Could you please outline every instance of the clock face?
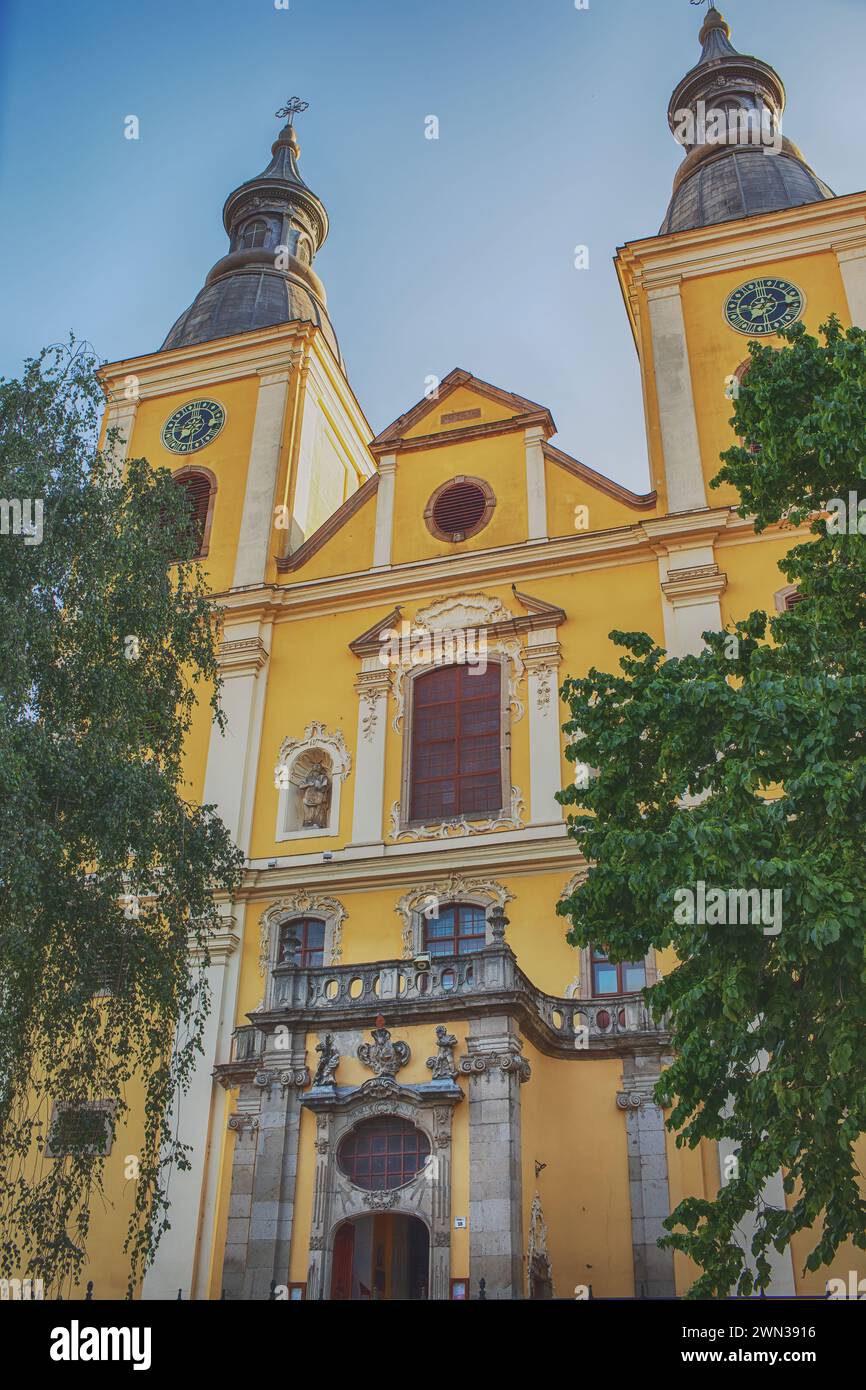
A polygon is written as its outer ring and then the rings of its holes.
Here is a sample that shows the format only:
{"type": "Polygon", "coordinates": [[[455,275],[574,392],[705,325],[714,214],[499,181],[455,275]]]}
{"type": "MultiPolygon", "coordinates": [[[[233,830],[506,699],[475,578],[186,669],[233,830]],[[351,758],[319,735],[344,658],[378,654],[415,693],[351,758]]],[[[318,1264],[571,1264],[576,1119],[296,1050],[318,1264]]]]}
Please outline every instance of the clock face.
{"type": "Polygon", "coordinates": [[[226,417],[224,408],[217,402],[209,399],[201,399],[186,403],[177,409],[164,424],[162,432],[162,442],[167,449],[174,453],[185,454],[197,451],[212,443],[223,427],[226,417]]]}
{"type": "Polygon", "coordinates": [[[800,318],[805,306],[805,295],[793,283],[772,276],[748,281],[732,292],[725,304],[725,317],[730,326],[739,332],[754,337],[771,335],[800,318]]]}

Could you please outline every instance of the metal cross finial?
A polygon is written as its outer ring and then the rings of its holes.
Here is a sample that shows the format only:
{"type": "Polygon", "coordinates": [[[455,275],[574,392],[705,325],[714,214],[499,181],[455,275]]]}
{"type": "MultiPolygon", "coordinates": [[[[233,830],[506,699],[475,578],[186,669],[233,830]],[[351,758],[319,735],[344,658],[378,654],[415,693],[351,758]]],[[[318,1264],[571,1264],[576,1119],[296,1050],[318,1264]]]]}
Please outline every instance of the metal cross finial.
{"type": "Polygon", "coordinates": [[[294,116],[307,110],[310,104],[295,96],[289,99],[286,104],[275,112],[276,117],[287,117],[290,125],[294,116]]]}

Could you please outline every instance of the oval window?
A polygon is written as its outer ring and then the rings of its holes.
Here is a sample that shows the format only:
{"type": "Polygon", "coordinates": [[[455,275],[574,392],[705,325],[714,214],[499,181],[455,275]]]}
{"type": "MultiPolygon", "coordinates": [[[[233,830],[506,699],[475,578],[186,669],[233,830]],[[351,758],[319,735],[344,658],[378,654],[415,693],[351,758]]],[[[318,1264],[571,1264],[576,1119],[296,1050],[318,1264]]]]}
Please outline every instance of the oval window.
{"type": "Polygon", "coordinates": [[[411,1181],[425,1164],[430,1154],[429,1139],[409,1122],[395,1116],[383,1116],[360,1123],[342,1142],[338,1151],[338,1165],[341,1171],[355,1186],[370,1191],[380,1191],[401,1187],[411,1181]]]}

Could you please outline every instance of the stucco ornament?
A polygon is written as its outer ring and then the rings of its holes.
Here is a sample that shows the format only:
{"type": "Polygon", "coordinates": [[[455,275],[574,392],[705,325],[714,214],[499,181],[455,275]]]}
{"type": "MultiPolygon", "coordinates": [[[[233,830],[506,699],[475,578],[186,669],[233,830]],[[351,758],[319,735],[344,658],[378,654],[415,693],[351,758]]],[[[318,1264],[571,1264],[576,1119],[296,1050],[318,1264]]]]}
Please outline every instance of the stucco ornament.
{"type": "MultiPolygon", "coordinates": [[[[420,639],[426,634],[473,631],[484,635],[487,660],[502,661],[506,668],[509,705],[513,723],[521,719],[525,712],[524,704],[517,693],[526,674],[521,643],[517,638],[487,635],[487,629],[492,625],[511,621],[514,616],[498,599],[479,593],[440,598],[418,611],[412,624],[413,640],[420,639]]],[[[405,678],[415,665],[413,661],[400,661],[392,669],[392,693],[396,704],[392,724],[397,732],[401,728],[405,710],[405,678]]]]}
{"type": "Polygon", "coordinates": [[[360,1044],[357,1049],[357,1059],[379,1077],[394,1077],[399,1070],[408,1063],[411,1055],[409,1045],[404,1041],[391,1042],[391,1033],[384,1025],[384,1018],[380,1015],[376,1021],[376,1026],[372,1031],[373,1042],[360,1044]]]}

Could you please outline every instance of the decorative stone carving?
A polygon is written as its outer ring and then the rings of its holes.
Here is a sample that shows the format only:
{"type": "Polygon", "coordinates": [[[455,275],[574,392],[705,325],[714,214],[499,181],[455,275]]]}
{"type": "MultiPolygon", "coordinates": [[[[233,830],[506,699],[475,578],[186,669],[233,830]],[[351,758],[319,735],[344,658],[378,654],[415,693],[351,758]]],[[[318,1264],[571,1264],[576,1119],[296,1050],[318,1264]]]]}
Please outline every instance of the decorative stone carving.
{"type": "Polygon", "coordinates": [[[393,802],[390,819],[390,838],[396,842],[444,839],[493,831],[521,829],[525,822],[525,803],[520,787],[512,785],[510,813],[504,816],[494,817],[483,820],[469,820],[464,816],[420,826],[402,827],[400,801],[393,802]]]}
{"type": "Polygon", "coordinates": [[[618,1092],[616,1096],[616,1104],[619,1109],[624,1110],[632,1109],[636,1110],[641,1108],[648,1097],[636,1091],[629,1092],[618,1092]]]}
{"type": "Polygon", "coordinates": [[[490,921],[493,946],[502,947],[505,943],[505,936],[506,928],[509,924],[509,920],[505,915],[502,905],[497,905],[492,911],[490,915],[490,921]]]}
{"type": "Polygon", "coordinates": [[[341,1058],[334,1046],[333,1035],[328,1032],[322,1042],[316,1045],[315,1051],[321,1056],[313,1081],[313,1087],[336,1087],[335,1073],[341,1058]]]}
{"type": "Polygon", "coordinates": [[[436,1029],[437,1045],[437,1054],[428,1058],[426,1064],[432,1073],[432,1079],[437,1080],[454,1079],[459,1074],[454,1062],[453,1050],[457,1043],[456,1036],[448,1033],[443,1025],[437,1025],[436,1029]]]}
{"type": "Polygon", "coordinates": [[[468,594],[437,599],[416,613],[415,625],[433,631],[437,630],[488,626],[497,622],[510,620],[513,616],[498,598],[479,593],[468,594]]]}
{"type": "Polygon", "coordinates": [[[452,874],[444,878],[431,880],[409,891],[396,904],[395,910],[403,920],[402,944],[404,959],[411,959],[423,947],[422,934],[415,932],[419,917],[430,912],[431,906],[442,903],[480,900],[483,905],[496,904],[504,908],[507,902],[514,901],[515,895],[497,881],[452,874]]]}
{"type": "Polygon", "coordinates": [[[380,1014],[376,1021],[376,1027],[370,1031],[374,1042],[359,1044],[356,1055],[359,1061],[379,1077],[393,1078],[400,1069],[408,1063],[411,1055],[409,1045],[404,1041],[391,1042],[391,1033],[384,1025],[384,1019],[380,1014]]]}
{"type": "Polygon", "coordinates": [[[261,975],[266,975],[271,962],[277,929],[287,920],[295,917],[316,916],[323,918],[326,924],[325,956],[330,957],[327,964],[338,964],[341,958],[342,926],[348,915],[340,900],[315,894],[300,892],[279,899],[263,914],[260,925],[260,950],[259,965],[261,975]]]}
{"type": "Polygon", "coordinates": [[[307,1067],[297,1069],[286,1069],[280,1072],[279,1077],[279,1081],[284,1091],[289,1088],[293,1087],[301,1090],[310,1084],[310,1075],[307,1067]]]}
{"type": "Polygon", "coordinates": [[[363,1204],[374,1211],[386,1211],[397,1205],[400,1199],[400,1189],[391,1189],[393,1190],[365,1192],[362,1197],[363,1204]]]}
{"type": "Polygon", "coordinates": [[[465,1056],[460,1060],[459,1069],[460,1073],[481,1075],[498,1067],[503,1073],[516,1072],[521,1083],[528,1081],[531,1076],[531,1067],[529,1061],[518,1054],[489,1052],[491,1053],[476,1053],[471,1056],[465,1056]]]}
{"type": "Polygon", "coordinates": [[[536,706],[538,710],[542,711],[548,708],[551,702],[553,687],[553,681],[556,674],[556,667],[546,664],[536,666],[532,669],[537,677],[536,692],[536,706]]]}
{"type": "Polygon", "coordinates": [[[433,1236],[433,1245],[437,1248],[442,1248],[450,1246],[450,1231],[446,1229],[435,1232],[433,1236]]]}
{"type": "Polygon", "coordinates": [[[227,1124],[227,1128],[232,1131],[242,1135],[245,1129],[249,1129],[253,1131],[257,1130],[259,1126],[259,1116],[243,1113],[238,1113],[229,1117],[227,1124]]]}
{"type": "Polygon", "coordinates": [[[544,1218],[540,1194],[535,1191],[530,1213],[527,1258],[530,1297],[545,1297],[552,1298],[554,1294],[551,1263],[548,1248],[548,1233],[544,1218]]]}

